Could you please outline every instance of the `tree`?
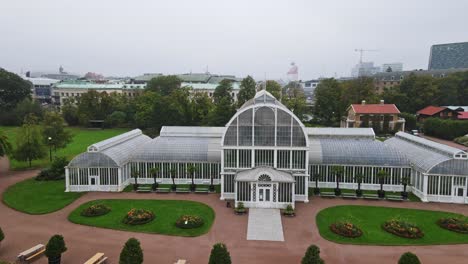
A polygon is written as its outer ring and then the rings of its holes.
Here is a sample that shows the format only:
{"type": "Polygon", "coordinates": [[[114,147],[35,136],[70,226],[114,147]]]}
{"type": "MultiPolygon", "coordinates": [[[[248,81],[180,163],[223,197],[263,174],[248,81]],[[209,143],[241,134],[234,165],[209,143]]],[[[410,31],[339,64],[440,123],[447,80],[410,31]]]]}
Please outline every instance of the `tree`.
{"type": "Polygon", "coordinates": [[[65,124],[64,120],[60,114],[57,112],[50,111],[45,113],[43,122],[43,126],[42,130],[44,143],[49,146],[54,148],[55,152],[59,148],[63,148],[72,141],[72,135],[69,131],[65,129],[65,124]]]}
{"type": "Polygon", "coordinates": [[[190,187],[190,188],[192,192],[195,191],[196,187],[195,183],[194,182],[194,175],[198,168],[194,165],[193,164],[189,164],[187,167],[187,171],[191,178],[192,182],[192,183],[190,187]]]}
{"type": "Polygon", "coordinates": [[[314,173],[313,175],[313,179],[315,182],[314,194],[316,195],[320,194],[320,190],[318,186],[318,182],[321,177],[322,176],[318,173],[314,173]]]}
{"type": "Polygon", "coordinates": [[[212,248],[209,260],[209,264],[232,264],[231,259],[229,251],[227,249],[226,245],[222,243],[217,243],[212,248]]]}
{"type": "Polygon", "coordinates": [[[201,126],[208,125],[209,123],[209,114],[213,109],[214,105],[212,100],[211,99],[207,94],[208,93],[195,93],[192,97],[191,105],[192,107],[192,121],[193,125],[201,126]]]}
{"type": "Polygon", "coordinates": [[[385,178],[389,175],[388,174],[385,170],[382,169],[377,173],[377,177],[379,181],[380,186],[380,190],[378,192],[379,198],[383,198],[385,197],[385,193],[383,189],[383,186],[385,178]]]}
{"type": "Polygon", "coordinates": [[[134,191],[136,191],[138,188],[138,178],[140,175],[140,174],[138,170],[134,168],[131,173],[131,175],[134,179],[135,182],[133,186],[134,191]]]}
{"type": "Polygon", "coordinates": [[[403,176],[401,179],[401,183],[403,186],[403,192],[401,194],[403,199],[407,199],[408,195],[407,190],[406,192],[407,187],[410,183],[410,177],[408,176],[403,176]]]}
{"type": "Polygon", "coordinates": [[[315,245],[312,245],[308,247],[306,252],[303,258],[302,259],[301,264],[324,264],[324,262],[320,257],[320,251],[319,247],[315,245]]]}
{"type": "Polygon", "coordinates": [[[157,177],[159,174],[161,169],[160,168],[157,164],[156,166],[150,169],[150,173],[152,176],[154,180],[154,182],[152,187],[153,191],[156,191],[157,187],[158,189],[157,177]]]}
{"type": "Polygon", "coordinates": [[[237,105],[239,108],[247,101],[254,97],[256,92],[256,83],[254,79],[249,75],[241,81],[240,88],[239,92],[237,96],[237,105]]]}
{"type": "Polygon", "coordinates": [[[10,153],[11,153],[12,148],[7,136],[2,132],[4,131],[0,131],[0,157],[2,157],[10,153]]]}
{"type": "Polygon", "coordinates": [[[146,87],[146,90],[151,91],[153,91],[160,94],[160,95],[165,96],[170,95],[170,94],[181,86],[181,79],[174,75],[169,75],[167,76],[161,76],[154,78],[151,79],[148,83],[146,87]]]}
{"type": "Polygon", "coordinates": [[[45,253],[49,260],[49,263],[57,263],[59,264],[61,260],[61,254],[67,251],[63,236],[61,235],[55,235],[51,237],[46,246],[45,253]]]}
{"type": "Polygon", "coordinates": [[[19,131],[16,140],[16,148],[14,154],[14,158],[20,161],[29,161],[29,167],[31,167],[32,160],[43,158],[46,154],[46,152],[43,143],[43,139],[40,127],[37,124],[37,118],[31,114],[26,116],[22,126],[19,131]]]}
{"type": "Polygon", "coordinates": [[[31,96],[31,90],[32,84],[19,76],[13,73],[0,68],[0,111],[7,111],[15,108],[18,103],[31,96]]]}
{"type": "Polygon", "coordinates": [[[233,104],[232,103],[232,99],[233,99],[231,95],[232,91],[232,81],[227,79],[223,79],[216,88],[213,94],[213,99],[216,106],[221,100],[225,99],[229,99],[229,103],[233,104]]]}
{"type": "Polygon", "coordinates": [[[407,253],[402,254],[398,262],[398,264],[421,264],[421,263],[418,257],[414,254],[410,252],[405,252],[407,253]]]}
{"type": "Polygon", "coordinates": [[[417,126],[417,122],[416,117],[414,114],[406,113],[402,113],[398,115],[405,119],[405,129],[408,131],[414,130],[418,128],[417,126]]]}
{"type": "Polygon", "coordinates": [[[209,117],[209,122],[211,126],[224,126],[231,118],[235,112],[235,110],[233,106],[230,98],[226,97],[222,97],[217,103],[215,103],[214,109],[210,112],[209,117]]]}
{"type": "Polygon", "coordinates": [[[335,175],[336,181],[337,186],[335,190],[335,195],[337,196],[341,195],[341,189],[339,188],[339,184],[341,180],[341,176],[343,175],[344,170],[342,166],[333,166],[331,170],[332,170],[333,175],[335,175]]]}
{"type": "Polygon", "coordinates": [[[280,101],[281,99],[282,92],[282,88],[280,84],[277,82],[273,80],[268,80],[266,83],[266,91],[267,91],[273,95],[276,99],[280,101]]]}
{"type": "Polygon", "coordinates": [[[369,103],[376,102],[377,100],[377,96],[375,91],[374,82],[373,78],[365,77],[359,77],[359,78],[342,82],[341,85],[343,91],[342,92],[341,102],[347,107],[352,104],[356,104],[360,103],[364,100],[369,103]]]}
{"type": "Polygon", "coordinates": [[[177,170],[175,168],[171,168],[170,171],[170,176],[172,180],[173,183],[171,187],[172,191],[174,191],[178,188],[177,187],[175,183],[175,177],[177,173],[177,170]]]}
{"type": "Polygon", "coordinates": [[[25,98],[25,99],[18,103],[14,109],[13,111],[13,115],[15,119],[15,121],[9,124],[17,125],[21,125],[21,123],[27,115],[32,114],[39,118],[37,119],[42,119],[43,115],[43,111],[44,112],[42,107],[38,102],[33,100],[29,98],[25,98]]]}
{"type": "Polygon", "coordinates": [[[361,185],[363,181],[364,177],[364,175],[360,173],[357,173],[355,176],[355,180],[358,185],[358,187],[356,191],[356,195],[357,197],[361,197],[362,195],[361,185]]]}
{"type": "Polygon", "coordinates": [[[320,82],[315,90],[315,102],[313,110],[314,117],[321,124],[329,126],[332,125],[336,126],[340,123],[341,117],[344,113],[347,106],[339,101],[342,96],[342,89],[340,85],[337,80],[331,78],[329,79],[325,79],[320,82]]]}
{"type": "Polygon", "coordinates": [[[136,239],[134,238],[130,238],[125,244],[120,254],[119,263],[120,264],[142,264],[144,260],[142,248],[141,250],[140,242],[136,239]]]}
{"type": "Polygon", "coordinates": [[[76,102],[73,97],[69,97],[71,98],[64,98],[63,100],[63,104],[61,107],[62,116],[69,126],[75,126],[79,124],[78,109],[76,105],[76,102]]]}
{"type": "Polygon", "coordinates": [[[303,89],[297,84],[298,85],[293,85],[289,88],[287,92],[283,97],[282,101],[301,121],[303,118],[307,111],[307,107],[306,98],[303,89]]]}

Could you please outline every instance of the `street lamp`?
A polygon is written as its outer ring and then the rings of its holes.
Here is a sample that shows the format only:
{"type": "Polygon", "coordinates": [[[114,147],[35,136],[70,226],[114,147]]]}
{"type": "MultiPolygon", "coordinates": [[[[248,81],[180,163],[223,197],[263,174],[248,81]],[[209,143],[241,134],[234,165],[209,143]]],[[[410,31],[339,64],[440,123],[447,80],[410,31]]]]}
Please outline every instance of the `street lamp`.
{"type": "Polygon", "coordinates": [[[52,142],[52,137],[48,137],[49,147],[50,161],[52,161],[52,147],[51,140],[52,142]]]}

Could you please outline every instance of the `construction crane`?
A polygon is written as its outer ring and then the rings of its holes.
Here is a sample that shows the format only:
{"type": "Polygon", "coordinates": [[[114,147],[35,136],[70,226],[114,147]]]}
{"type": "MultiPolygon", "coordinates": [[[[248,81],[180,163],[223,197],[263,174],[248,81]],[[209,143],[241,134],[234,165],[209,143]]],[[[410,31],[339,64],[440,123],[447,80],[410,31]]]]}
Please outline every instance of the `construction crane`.
{"type": "Polygon", "coordinates": [[[362,64],[363,60],[363,53],[366,52],[378,52],[379,50],[368,49],[364,49],[360,48],[362,49],[355,49],[356,52],[360,52],[360,58],[359,63],[362,64]]]}

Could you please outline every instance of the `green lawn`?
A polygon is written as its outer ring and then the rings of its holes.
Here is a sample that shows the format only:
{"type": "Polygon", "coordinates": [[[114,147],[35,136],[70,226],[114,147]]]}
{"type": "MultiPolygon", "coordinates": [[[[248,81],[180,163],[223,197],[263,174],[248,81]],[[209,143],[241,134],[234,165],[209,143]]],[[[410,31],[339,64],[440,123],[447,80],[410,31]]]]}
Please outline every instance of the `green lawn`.
{"type": "Polygon", "coordinates": [[[468,244],[468,235],[454,232],[441,228],[435,222],[442,217],[454,216],[458,215],[446,212],[409,209],[379,207],[365,206],[335,206],[323,210],[318,213],[316,217],[317,226],[322,237],[331,241],[344,244],[390,245],[426,245],[449,244],[468,244]],[[424,233],[424,237],[420,239],[412,239],[402,238],[386,232],[380,227],[384,222],[394,217],[399,217],[404,220],[417,225],[424,233]],[[363,232],[363,236],[356,238],[346,238],[338,235],[329,230],[329,226],[336,221],[343,221],[345,220],[349,221],[358,226],[363,232]]]}
{"type": "MultiPolygon", "coordinates": [[[[57,150],[57,153],[52,155],[63,156],[70,160],[79,153],[84,152],[89,145],[120,134],[128,131],[130,129],[124,129],[120,128],[116,129],[104,129],[102,130],[73,127],[69,128],[73,136],[72,142],[67,145],[66,148],[57,150]]],[[[0,130],[4,131],[13,147],[15,147],[16,143],[15,140],[19,127],[12,127],[0,126],[0,130]]],[[[49,166],[49,153],[47,150],[47,155],[42,159],[32,161],[32,168],[41,168],[49,166]]],[[[11,169],[15,170],[28,169],[29,167],[28,162],[23,162],[12,159],[10,159],[11,164],[11,169]]]]}
{"type": "MultiPolygon", "coordinates": [[[[410,192],[408,192],[408,200],[410,201],[417,202],[421,202],[420,198],[410,192]]],[[[348,193],[355,194],[355,190],[353,189],[340,189],[342,190],[342,194],[348,193]]],[[[375,190],[362,190],[363,192],[363,194],[373,194],[377,195],[377,191],[375,190]]],[[[395,192],[385,191],[386,195],[400,196],[402,194],[399,192],[395,192]]],[[[320,188],[320,191],[323,192],[334,192],[334,189],[332,188],[320,188]]],[[[309,196],[313,196],[314,194],[313,189],[315,188],[309,188],[309,196]]]]}
{"type": "Polygon", "coordinates": [[[31,214],[45,214],[60,210],[74,201],[82,195],[82,193],[71,192],[65,193],[65,180],[53,181],[37,181],[33,179],[29,179],[10,186],[3,194],[3,200],[5,204],[19,211],[31,214]]]}
{"type": "Polygon", "coordinates": [[[195,237],[207,233],[210,229],[215,218],[215,213],[212,208],[205,204],[193,201],[171,200],[95,200],[81,205],[70,214],[68,218],[71,222],[84,225],[113,229],[130,231],[134,232],[151,233],[179,236],[195,237]],[[123,217],[133,208],[150,210],[155,214],[155,218],[152,222],[142,225],[127,225],[122,222],[123,217]],[[198,215],[204,219],[204,225],[198,228],[192,229],[181,229],[176,227],[175,223],[178,218],[185,214],[198,215]],[[89,206],[98,203],[102,203],[112,208],[111,212],[105,215],[96,217],[85,217],[80,215],[81,211],[89,206]]]}

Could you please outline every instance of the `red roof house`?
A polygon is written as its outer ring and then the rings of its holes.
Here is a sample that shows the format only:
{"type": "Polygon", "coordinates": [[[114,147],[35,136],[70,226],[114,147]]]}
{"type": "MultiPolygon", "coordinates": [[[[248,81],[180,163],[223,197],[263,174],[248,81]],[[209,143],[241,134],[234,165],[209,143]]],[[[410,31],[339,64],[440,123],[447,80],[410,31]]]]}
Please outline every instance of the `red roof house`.
{"type": "Polygon", "coordinates": [[[379,122],[381,127],[384,131],[393,130],[405,131],[404,130],[405,119],[399,117],[400,112],[395,104],[385,104],[383,100],[381,100],[380,104],[368,104],[364,101],[360,104],[351,104],[348,108],[348,113],[346,117],[344,117],[341,123],[341,127],[367,127],[371,126],[376,128],[376,124],[372,125],[372,122],[379,122]],[[389,125],[385,128],[383,127],[389,125]]]}
{"type": "Polygon", "coordinates": [[[425,118],[435,117],[445,119],[457,119],[458,114],[459,113],[447,107],[432,106],[428,106],[418,111],[417,112],[417,120],[420,122],[424,122],[425,118]]]}
{"type": "Polygon", "coordinates": [[[459,112],[458,115],[458,119],[461,120],[468,120],[468,112],[459,112]]]}
{"type": "Polygon", "coordinates": [[[398,108],[397,108],[395,104],[352,104],[351,106],[356,114],[400,114],[400,112],[398,108]]]}

